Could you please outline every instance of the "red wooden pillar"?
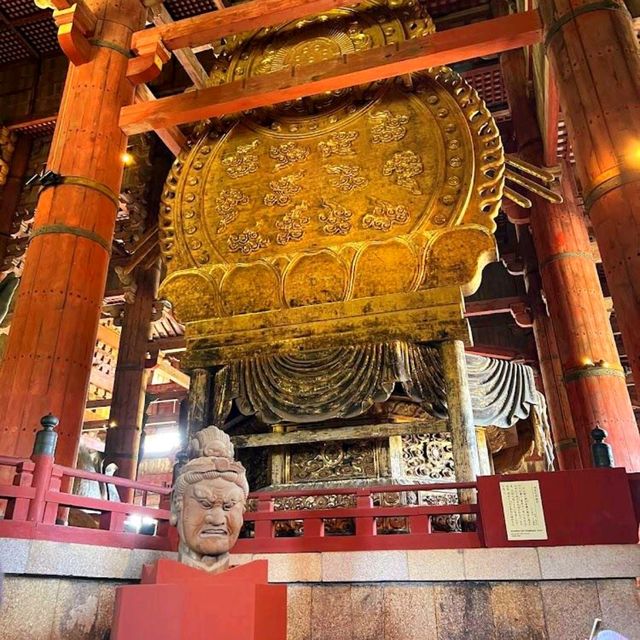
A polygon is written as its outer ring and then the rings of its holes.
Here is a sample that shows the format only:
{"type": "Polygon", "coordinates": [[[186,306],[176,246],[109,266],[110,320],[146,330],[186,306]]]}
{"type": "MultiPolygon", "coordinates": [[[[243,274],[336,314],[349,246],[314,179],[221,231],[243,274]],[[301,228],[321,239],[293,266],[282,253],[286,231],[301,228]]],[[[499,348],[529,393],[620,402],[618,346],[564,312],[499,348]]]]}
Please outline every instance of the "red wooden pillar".
{"type": "Polygon", "coordinates": [[[527,269],[526,277],[527,288],[532,305],[533,330],[540,370],[551,428],[556,458],[555,468],[560,470],[579,469],[583,467],[578,447],[571,407],[562,375],[562,366],[558,348],[556,333],[543,301],[537,261],[532,260],[527,269]]]}
{"type": "Polygon", "coordinates": [[[81,66],[70,66],[47,167],[64,177],[64,183],[43,190],[39,199],[32,236],[0,376],[0,453],[29,457],[40,416],[53,411],[60,419],[57,461],[66,465],[73,464],[77,450],[108,266],[123,168],[121,157],[126,145],[126,138],[118,126],[120,108],[133,100],[133,87],[126,78],[130,42],[133,31],[143,26],[145,13],[141,0],[86,0],[86,4],[98,19],[91,47],[91,61],[81,66]]]}
{"type": "MultiPolygon", "coordinates": [[[[621,0],[604,3],[595,3],[588,0],[540,0],[540,11],[545,27],[545,46],[557,80],[560,100],[576,161],[576,171],[581,185],[586,210],[590,217],[601,254],[624,342],[636,384],[640,384],[640,209],[640,55],[631,17],[621,0]]],[[[620,462],[623,452],[614,452],[620,462]]]]}
{"type": "Polygon", "coordinates": [[[105,465],[113,461],[118,467],[117,475],[131,479],[136,477],[145,405],[145,394],[150,371],[144,367],[150,338],[152,312],[159,279],[159,263],[147,269],[138,266],[135,273],[136,292],[134,302],[125,305],[114,384],[105,449],[105,465]]]}
{"type": "Polygon", "coordinates": [[[554,205],[538,200],[531,214],[530,223],[539,260],[542,280],[550,315],[556,333],[566,389],[570,404],[583,466],[593,466],[591,451],[591,430],[598,424],[609,433],[608,443],[612,446],[616,465],[635,471],[640,470],[640,436],[627,389],[625,375],[620,363],[592,253],[585,219],[582,210],[576,203],[569,175],[562,180],[565,203],[554,205]]]}
{"type": "MultiPolygon", "coordinates": [[[[576,439],[579,451],[564,451],[559,457],[568,468],[593,466],[591,452],[591,430],[598,424],[607,430],[617,464],[631,470],[640,469],[640,440],[622,368],[619,359],[591,250],[585,219],[575,200],[569,176],[565,175],[562,184],[565,203],[554,205],[534,196],[530,222],[541,279],[555,336],[576,439]]],[[[504,53],[501,59],[520,153],[525,159],[536,163],[542,160],[542,145],[533,102],[528,90],[526,62],[522,51],[504,53]]]]}

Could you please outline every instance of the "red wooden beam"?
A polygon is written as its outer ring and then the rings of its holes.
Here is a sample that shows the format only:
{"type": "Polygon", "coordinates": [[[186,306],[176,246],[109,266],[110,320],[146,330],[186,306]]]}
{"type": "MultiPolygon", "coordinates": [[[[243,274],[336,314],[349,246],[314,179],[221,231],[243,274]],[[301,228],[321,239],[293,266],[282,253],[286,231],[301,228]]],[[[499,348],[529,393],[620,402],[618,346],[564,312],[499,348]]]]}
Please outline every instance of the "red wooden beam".
{"type": "Polygon", "coordinates": [[[540,41],[542,34],[538,11],[532,10],[461,27],[399,43],[312,64],[263,75],[158,100],[154,102],[123,107],[119,123],[125,132],[130,135],[264,106],[419,71],[431,67],[445,65],[534,44],[540,41]]]}
{"type": "Polygon", "coordinates": [[[500,314],[503,313],[512,313],[514,309],[524,304],[528,304],[528,300],[526,296],[515,296],[493,299],[473,301],[466,301],[465,306],[465,317],[473,317],[500,314]]]}
{"type": "Polygon", "coordinates": [[[168,24],[164,24],[134,33],[132,43],[132,49],[136,50],[136,45],[139,39],[157,38],[162,41],[165,47],[170,50],[199,47],[210,43],[223,37],[286,23],[290,21],[322,13],[336,8],[358,4],[358,0],[256,0],[254,1],[188,18],[168,24]]]}

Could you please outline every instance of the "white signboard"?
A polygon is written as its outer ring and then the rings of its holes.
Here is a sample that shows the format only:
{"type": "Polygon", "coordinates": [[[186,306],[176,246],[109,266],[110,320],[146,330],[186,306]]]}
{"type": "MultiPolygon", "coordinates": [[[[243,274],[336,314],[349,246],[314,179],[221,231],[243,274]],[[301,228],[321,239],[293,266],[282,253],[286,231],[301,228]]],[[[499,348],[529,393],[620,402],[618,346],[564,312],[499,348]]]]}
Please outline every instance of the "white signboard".
{"type": "Polygon", "coordinates": [[[500,482],[500,490],[508,540],[544,540],[548,538],[539,484],[538,480],[524,481],[500,482]]]}

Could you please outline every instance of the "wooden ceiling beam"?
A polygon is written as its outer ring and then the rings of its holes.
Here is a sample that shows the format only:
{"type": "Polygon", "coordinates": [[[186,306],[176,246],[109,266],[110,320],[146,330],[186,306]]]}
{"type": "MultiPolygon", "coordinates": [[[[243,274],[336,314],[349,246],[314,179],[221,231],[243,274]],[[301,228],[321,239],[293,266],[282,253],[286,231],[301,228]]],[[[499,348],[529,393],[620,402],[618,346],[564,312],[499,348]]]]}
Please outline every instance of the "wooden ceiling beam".
{"type": "MultiPolygon", "coordinates": [[[[193,51],[188,48],[175,50],[174,55],[189,77],[197,89],[205,88],[208,84],[208,75],[193,51]]],[[[163,4],[159,3],[150,7],[153,22],[157,26],[162,26],[175,24],[175,22],[163,4]]]]}
{"type": "Polygon", "coordinates": [[[130,135],[260,107],[419,71],[432,67],[450,64],[538,43],[543,35],[538,12],[534,10],[469,25],[399,43],[312,64],[240,80],[192,92],[160,99],[154,102],[123,107],[119,124],[125,132],[130,135]]]}
{"type": "Polygon", "coordinates": [[[266,27],[279,25],[291,21],[331,10],[335,8],[358,4],[358,0],[255,0],[250,2],[169,23],[134,33],[132,46],[134,50],[137,38],[157,38],[162,40],[165,47],[170,50],[196,47],[208,44],[223,37],[266,27]]]}
{"type": "MultiPolygon", "coordinates": [[[[186,148],[187,142],[186,136],[182,132],[177,126],[168,126],[170,127],[156,129],[155,132],[168,149],[176,156],[184,149],[186,148]]],[[[135,99],[135,103],[150,103],[156,101],[157,99],[147,85],[141,84],[136,87],[135,99]]]]}

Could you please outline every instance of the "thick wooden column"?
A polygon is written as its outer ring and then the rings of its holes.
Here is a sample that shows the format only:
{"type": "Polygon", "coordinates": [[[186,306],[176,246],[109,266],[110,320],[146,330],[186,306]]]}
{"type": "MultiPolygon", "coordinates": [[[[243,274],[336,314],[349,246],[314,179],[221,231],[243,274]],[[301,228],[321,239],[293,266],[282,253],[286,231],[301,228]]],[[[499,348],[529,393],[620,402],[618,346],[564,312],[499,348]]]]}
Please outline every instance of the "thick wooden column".
{"type": "Polygon", "coordinates": [[[640,437],[626,383],[625,374],[620,362],[596,268],[590,248],[590,243],[583,211],[577,204],[569,176],[563,179],[564,204],[557,205],[539,201],[531,214],[531,227],[540,262],[540,269],[550,315],[556,332],[566,388],[569,399],[582,461],[585,467],[593,466],[591,451],[591,431],[598,424],[609,433],[608,443],[612,446],[616,465],[635,471],[640,470],[640,437]]]}
{"type": "Polygon", "coordinates": [[[32,143],[32,138],[21,134],[17,139],[15,150],[11,160],[9,172],[5,184],[0,190],[0,270],[5,259],[8,246],[11,240],[16,211],[19,203],[28,166],[32,143]]]}
{"type": "Polygon", "coordinates": [[[441,353],[449,416],[449,422],[456,476],[457,481],[462,482],[474,481],[480,472],[480,465],[470,392],[469,388],[464,345],[461,341],[453,340],[441,343],[441,353]]]}
{"type": "Polygon", "coordinates": [[[144,367],[150,338],[152,313],[159,279],[159,264],[146,269],[137,267],[135,274],[136,291],[133,302],[125,305],[118,355],[105,449],[105,464],[113,462],[118,466],[117,476],[135,479],[137,469],[145,406],[145,395],[150,371],[144,367]]]}
{"type": "Polygon", "coordinates": [[[29,457],[40,416],[51,412],[60,418],[57,462],[67,465],[73,464],[78,444],[106,278],[123,169],[122,156],[127,140],[118,125],[121,106],[132,103],[134,89],[125,77],[132,32],[143,26],[145,11],[140,0],[85,0],[98,19],[89,63],[69,69],[47,168],[64,177],[65,183],[44,189],[40,195],[15,312],[0,375],[0,453],[29,457]]]}
{"type": "Polygon", "coordinates": [[[542,383],[546,400],[556,457],[555,468],[562,470],[583,468],[576,437],[571,408],[563,378],[562,366],[558,348],[556,333],[542,296],[542,286],[538,263],[529,228],[518,228],[519,245],[525,261],[524,277],[531,306],[532,325],[542,383]]]}
{"type": "MultiPolygon", "coordinates": [[[[576,170],[601,254],[623,339],[636,383],[640,383],[640,213],[640,55],[631,17],[621,0],[604,3],[581,0],[540,0],[540,12],[545,26],[546,50],[555,72],[561,103],[576,161],[576,170]]],[[[614,453],[617,463],[623,463],[622,451],[614,453]]]]}
{"type": "MultiPolygon", "coordinates": [[[[579,452],[572,460],[584,467],[591,467],[591,431],[598,423],[609,432],[609,442],[613,446],[617,464],[635,470],[640,464],[640,438],[608,317],[607,310],[592,255],[586,222],[582,211],[577,205],[571,184],[570,167],[565,167],[565,175],[562,181],[564,203],[555,205],[534,196],[530,217],[530,225],[547,305],[557,342],[559,356],[579,452]]],[[[531,162],[540,163],[542,159],[542,143],[534,106],[527,90],[526,64],[523,51],[504,53],[501,59],[520,155],[531,162]]]]}

